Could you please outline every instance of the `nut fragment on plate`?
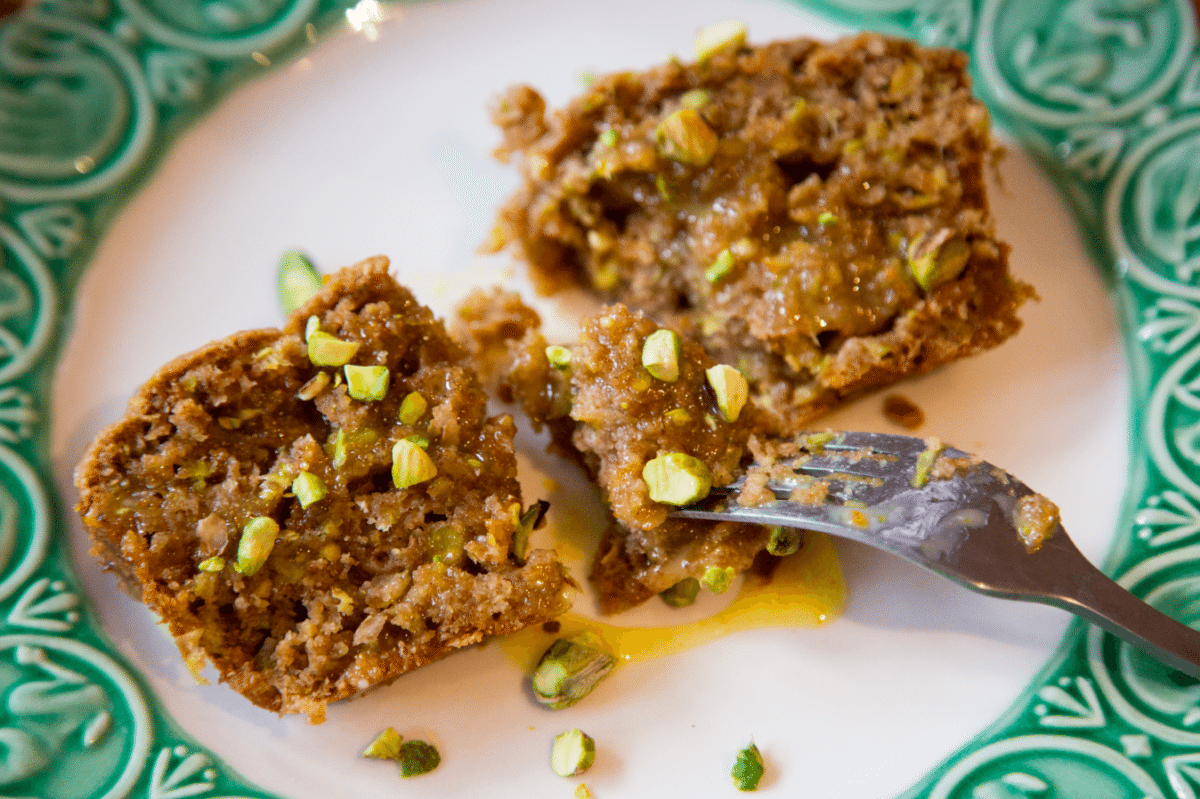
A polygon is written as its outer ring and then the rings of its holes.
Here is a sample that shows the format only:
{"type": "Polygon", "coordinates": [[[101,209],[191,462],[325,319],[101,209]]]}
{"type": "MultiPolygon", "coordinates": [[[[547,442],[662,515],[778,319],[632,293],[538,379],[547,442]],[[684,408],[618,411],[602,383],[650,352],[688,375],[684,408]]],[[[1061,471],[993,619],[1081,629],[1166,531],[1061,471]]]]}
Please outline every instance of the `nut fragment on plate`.
{"type": "Polygon", "coordinates": [[[93,540],[93,552],[127,589],[162,617],[197,678],[207,660],[222,679],[261,708],[323,720],[326,702],[354,696],[480,638],[542,623],[564,611],[571,582],[551,551],[512,552],[523,514],[509,416],[487,417],[485,395],[461,348],[447,336],[440,322],[389,276],[386,258],[373,258],[341,271],[290,317],[285,328],[241,332],[171,361],[139,389],[123,418],[100,434],[77,469],[78,510],[93,540]]]}

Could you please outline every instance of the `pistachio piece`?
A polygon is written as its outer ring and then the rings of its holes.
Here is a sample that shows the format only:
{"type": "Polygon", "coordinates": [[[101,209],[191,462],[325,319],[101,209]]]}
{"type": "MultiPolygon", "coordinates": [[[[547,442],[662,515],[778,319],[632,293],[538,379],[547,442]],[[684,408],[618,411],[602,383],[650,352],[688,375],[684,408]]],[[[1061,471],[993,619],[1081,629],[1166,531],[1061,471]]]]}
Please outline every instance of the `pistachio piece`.
{"type": "Polygon", "coordinates": [[[319,476],[309,471],[303,471],[292,481],[291,488],[302,508],[306,509],[325,497],[328,492],[327,486],[319,476]]]}
{"type": "Polygon", "coordinates": [[[795,554],[800,548],[803,541],[803,532],[796,528],[780,526],[771,526],[769,539],[766,548],[767,552],[774,556],[783,557],[795,554]]]}
{"type": "Polygon", "coordinates": [[[310,401],[320,394],[330,384],[330,375],[326,372],[320,371],[306,382],[297,393],[297,398],[306,401],[310,401]]]}
{"type": "Polygon", "coordinates": [[[823,211],[818,217],[818,224],[823,227],[838,223],[838,217],[832,211],[823,211]]]}
{"type": "Polygon", "coordinates": [[[695,42],[696,57],[698,61],[705,61],[714,54],[728,47],[735,47],[740,48],[745,42],[748,31],[746,23],[736,20],[725,20],[705,27],[698,31],[695,42]]]}
{"type": "Polygon", "coordinates": [[[761,754],[756,745],[752,743],[750,745],[739,751],[731,773],[733,785],[740,791],[752,791],[756,790],[765,770],[761,754]]]}
{"type": "Polygon", "coordinates": [[[399,489],[404,489],[429,480],[437,475],[437,468],[429,454],[417,444],[402,438],[393,445],[392,454],[392,476],[394,485],[399,489]]]}
{"type": "Polygon", "coordinates": [[[749,396],[749,388],[746,379],[736,368],[725,364],[719,364],[706,370],[706,379],[714,393],[718,407],[724,419],[728,422],[736,422],[749,396]]]}
{"type": "Polygon", "coordinates": [[[599,681],[609,673],[615,665],[615,659],[607,652],[598,636],[587,632],[570,638],[557,639],[544,653],[537,666],[531,680],[533,691],[539,702],[553,709],[562,709],[574,704],[592,691],[599,681]]]}
{"type": "Polygon", "coordinates": [[[305,332],[304,336],[306,343],[311,338],[312,334],[320,330],[320,320],[318,316],[314,315],[310,315],[306,321],[305,332]]]}
{"type": "Polygon", "coordinates": [[[545,348],[545,353],[550,364],[554,368],[560,370],[566,370],[571,366],[572,358],[572,352],[569,348],[559,345],[552,345],[545,348]]]}
{"type": "Polygon", "coordinates": [[[687,577],[663,591],[659,595],[663,602],[669,606],[675,608],[687,607],[694,603],[698,595],[700,587],[699,581],[692,577],[687,577]]]}
{"type": "Polygon", "coordinates": [[[676,382],[680,377],[681,338],[675,331],[667,329],[658,329],[646,338],[642,351],[642,365],[653,378],[666,382],[676,382]]]}
{"type": "Polygon", "coordinates": [[[602,132],[598,138],[599,142],[604,146],[611,148],[617,145],[619,141],[619,134],[615,129],[609,128],[602,132]]]}
{"type": "Polygon", "coordinates": [[[430,442],[430,438],[416,434],[414,434],[406,437],[407,440],[415,444],[423,449],[428,449],[430,442]]]}
{"type": "Polygon", "coordinates": [[[293,250],[286,252],[282,255],[277,268],[277,288],[279,298],[286,312],[291,313],[310,300],[321,289],[321,278],[314,266],[304,254],[298,251],[293,250]]]}
{"type": "Polygon", "coordinates": [[[677,408],[666,412],[664,416],[669,423],[676,425],[683,425],[689,423],[692,419],[691,414],[685,409],[681,408],[677,408]]]}
{"type": "Polygon", "coordinates": [[[711,472],[705,463],[699,459],[682,452],[671,452],[657,457],[647,462],[643,468],[642,475],[652,501],[679,506],[691,504],[708,495],[712,485],[712,477],[711,472]]]}
{"type": "Polygon", "coordinates": [[[198,569],[203,572],[210,573],[220,573],[225,567],[226,563],[224,558],[220,556],[213,556],[201,561],[198,565],[198,569]]]}
{"type": "Polygon", "coordinates": [[[683,108],[670,114],[659,123],[655,131],[659,154],[663,157],[693,166],[702,167],[707,165],[716,153],[719,141],[718,135],[704,120],[694,108],[683,108]]]}
{"type": "Polygon", "coordinates": [[[712,593],[722,593],[729,589],[736,576],[736,570],[732,567],[708,566],[699,581],[700,585],[712,593]]]}
{"type": "Polygon", "coordinates": [[[444,563],[448,565],[457,565],[462,559],[465,541],[464,531],[459,525],[452,523],[440,523],[428,529],[428,539],[431,552],[431,560],[444,563]]]}
{"type": "Polygon", "coordinates": [[[731,271],[735,263],[733,253],[727,248],[722,250],[714,261],[706,270],[704,274],[706,280],[710,283],[717,283],[731,271]]]}
{"type": "Polygon", "coordinates": [[[962,237],[953,237],[919,256],[915,255],[923,242],[923,237],[917,237],[909,247],[908,267],[914,279],[923,290],[927,292],[939,285],[957,279],[966,267],[970,257],[970,244],[962,237]]]}
{"type": "Polygon", "coordinates": [[[402,736],[393,728],[389,727],[379,734],[362,752],[362,757],[376,759],[397,760],[400,756],[400,751],[402,743],[402,736]]]}
{"type": "Polygon", "coordinates": [[[345,341],[322,331],[316,329],[308,338],[308,355],[310,360],[314,365],[339,367],[344,365],[352,359],[361,346],[359,342],[353,342],[345,341]]]}
{"type": "Polygon", "coordinates": [[[926,449],[919,454],[914,467],[914,472],[909,484],[914,488],[922,488],[929,482],[934,464],[945,446],[935,437],[925,439],[926,449]]]}
{"type": "Polygon", "coordinates": [[[400,775],[404,778],[408,778],[431,772],[440,764],[440,754],[432,744],[418,740],[410,740],[401,744],[398,758],[400,775]]]}
{"type": "Polygon", "coordinates": [[[390,372],[386,366],[362,366],[346,364],[343,368],[348,392],[351,398],[360,401],[378,401],[384,399],[387,393],[390,382],[390,372]]]}
{"type": "Polygon", "coordinates": [[[595,743],[592,738],[578,729],[573,729],[557,736],[552,746],[550,762],[553,772],[562,777],[572,777],[583,773],[593,765],[595,758],[595,743]]]}
{"type": "Polygon", "coordinates": [[[529,537],[533,530],[537,529],[542,522],[549,507],[549,503],[543,499],[534,503],[520,515],[517,527],[513,534],[512,545],[512,553],[519,563],[524,561],[527,553],[529,537]]]}
{"type": "Polygon", "coordinates": [[[399,419],[403,424],[410,425],[415,424],[426,412],[428,405],[426,400],[421,393],[414,391],[406,395],[402,400],[399,411],[399,419]]]}
{"type": "Polygon", "coordinates": [[[712,91],[706,88],[697,88],[688,91],[681,95],[679,99],[681,107],[699,110],[712,101],[712,91]]]}
{"type": "Polygon", "coordinates": [[[238,548],[235,570],[246,577],[253,576],[264,565],[270,554],[280,530],[278,523],[270,517],[260,516],[250,519],[243,528],[238,548]]]}

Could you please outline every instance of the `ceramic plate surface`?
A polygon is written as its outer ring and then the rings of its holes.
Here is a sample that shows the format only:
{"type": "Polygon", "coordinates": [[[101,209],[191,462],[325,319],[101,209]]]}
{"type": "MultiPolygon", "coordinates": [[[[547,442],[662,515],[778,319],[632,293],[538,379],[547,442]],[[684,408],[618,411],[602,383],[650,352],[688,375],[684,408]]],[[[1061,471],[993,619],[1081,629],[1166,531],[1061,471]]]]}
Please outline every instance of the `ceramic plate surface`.
{"type": "MultiPolygon", "coordinates": [[[[536,85],[552,107],[582,90],[586,76],[691,56],[695,31],[729,17],[748,22],[752,42],[802,35],[831,39],[861,26],[972,45],[985,96],[1001,118],[1014,121],[1009,153],[990,188],[1000,236],[1011,243],[1013,273],[1038,287],[1022,333],[994,351],[911,381],[898,390],[922,406],[928,420],[919,432],[976,452],[1018,475],[1060,505],[1066,527],[1091,560],[1125,568],[1192,544],[1190,532],[1138,551],[1133,530],[1185,530],[1195,472],[1181,457],[1184,478],[1163,488],[1142,423],[1155,414],[1151,356],[1126,355],[1139,324],[1161,321],[1143,336],[1171,348],[1200,314],[1189,295],[1155,315],[1143,311],[1171,292],[1143,296],[1092,258],[1119,252],[1112,230],[1158,231],[1200,202],[1193,170],[1171,185],[1175,138],[1155,142],[1155,131],[1193,130],[1176,100],[1131,111],[1098,110],[1065,91],[1045,107],[1124,136],[1098,176],[1070,171],[1069,127],[1022,111],[1034,89],[1012,86],[1009,59],[1020,42],[992,3],[967,7],[966,28],[929,31],[930,4],[861,2],[834,21],[792,2],[701,0],[456,0],[388,6],[363,25],[364,5],[312,46],[294,47],[305,21],[338,15],[311,3],[197,3],[186,15],[130,0],[111,9],[75,10],[79,24],[35,16],[9,28],[0,68],[20,66],[22,36],[52,48],[75,37],[133,98],[115,135],[139,166],[72,196],[69,177],[17,171],[0,185],[10,216],[39,210],[71,224],[27,228],[74,232],[47,244],[14,223],[0,229],[14,271],[36,311],[6,317],[22,342],[60,301],[69,308],[60,329],[65,344],[18,388],[49,428],[10,437],[0,453],[18,529],[0,587],[8,625],[0,635],[0,678],[8,701],[0,784],[20,794],[71,797],[273,795],[309,799],[348,796],[569,796],[584,781],[596,797],[731,796],[729,772],[737,750],[753,739],[764,753],[769,796],[894,797],[917,785],[917,795],[992,797],[1055,796],[1098,785],[1118,787],[1086,796],[1166,796],[1191,744],[1184,717],[1199,698],[1106,640],[1069,636],[1060,665],[1048,669],[1070,617],[1058,610],[981,597],[873,550],[838,541],[849,593],[845,613],[815,629],[776,628],[740,632],[666,657],[621,667],[586,702],[548,712],[531,702],[517,664],[494,642],[429,665],[366,698],[332,706],[326,724],[275,718],[224,687],[196,685],[166,635],[88,556],[70,474],[89,440],[118,416],[131,392],[164,361],[236,330],[279,325],[274,266],[283,249],[302,247],[325,272],[374,254],[392,257],[393,274],[444,316],[470,287],[499,283],[534,294],[509,256],[479,256],[496,207],[517,186],[516,171],[491,159],[499,137],[487,119],[492,97],[513,82],[536,85]],[[21,722],[17,691],[43,673],[100,688],[90,703],[72,705],[71,723],[21,722]],[[433,774],[403,782],[389,765],[359,758],[359,752],[381,728],[434,741],[444,756],[433,774]],[[596,766],[582,779],[562,780],[547,767],[555,734],[578,726],[597,740],[596,766]],[[203,109],[228,83],[261,71],[159,153],[138,139],[170,140],[177,109],[203,109]],[[46,485],[30,475],[47,448],[63,511],[15,486],[46,485]],[[1166,181],[1175,206],[1112,194],[1166,181]],[[1172,527],[1157,517],[1131,517],[1155,489],[1150,506],[1183,519],[1172,527]],[[159,129],[138,132],[146,95],[157,109],[159,129]],[[1164,107],[1158,123],[1129,132],[1133,115],[1164,107]],[[13,546],[51,565],[16,567],[13,546]],[[53,561],[63,543],[80,585],[53,561]],[[1076,190],[1065,199],[1043,167],[1076,190]],[[1113,698],[1128,686],[1130,713],[1113,698]]],[[[559,547],[583,575],[591,537],[604,520],[596,492],[531,434],[520,437],[522,481],[528,497],[552,500],[551,522],[534,544],[559,547]]],[[[713,614],[733,596],[708,596],[686,612],[651,603],[617,619],[623,625],[663,625],[713,614]]],[[[1186,4],[1148,4],[1100,18],[1135,21],[1143,46],[1179,30],[1149,13],[1186,17],[1186,4]]],[[[596,306],[575,293],[537,302],[553,338],[570,340],[580,315],[596,306]]],[[[898,432],[871,396],[826,419],[825,425],[898,432]]],[[[36,58],[12,86],[75,85],[36,58]]],[[[75,171],[87,179],[104,177],[102,149],[75,171]]],[[[1157,57],[1183,86],[1186,76],[1170,45],[1157,57]]],[[[1189,361],[1171,383],[1194,400],[1189,361]]],[[[1092,88],[1083,67],[1052,84],[1092,88]]],[[[15,417],[0,386],[0,436],[15,417]]],[[[1177,91],[1162,77],[1143,93],[1177,91]]],[[[1200,234],[1178,239],[1181,261],[1200,234]]],[[[594,615],[590,593],[575,610],[594,615]]]]}

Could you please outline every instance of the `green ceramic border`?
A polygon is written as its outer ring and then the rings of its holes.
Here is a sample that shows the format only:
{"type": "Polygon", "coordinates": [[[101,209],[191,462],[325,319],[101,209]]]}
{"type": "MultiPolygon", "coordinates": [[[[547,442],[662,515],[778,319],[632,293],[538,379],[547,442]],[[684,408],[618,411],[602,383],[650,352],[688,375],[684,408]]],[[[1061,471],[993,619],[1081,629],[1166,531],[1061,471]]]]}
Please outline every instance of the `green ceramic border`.
{"type": "MultiPolygon", "coordinates": [[[[268,797],[225,767],[164,716],[142,681],[104,639],[70,569],[48,458],[48,387],[70,301],[94,246],[123,203],[150,175],[160,153],[238,83],[262,73],[332,25],[352,3],[335,0],[241,0],[204,6],[159,0],[45,0],[7,21],[0,31],[0,678],[6,704],[0,716],[0,790],[65,799],[268,797]]],[[[852,26],[877,29],[972,52],[977,88],[1000,124],[1012,132],[1058,182],[1111,286],[1125,336],[1133,386],[1132,459],[1128,494],[1107,568],[1132,590],[1185,621],[1200,622],[1200,64],[1189,0],[846,0],[836,5],[814,0],[802,3],[852,26]]],[[[905,796],[944,799],[1179,797],[1200,796],[1200,685],[1168,672],[1103,633],[1076,624],[1058,654],[1003,718],[935,769],[905,796]]]]}

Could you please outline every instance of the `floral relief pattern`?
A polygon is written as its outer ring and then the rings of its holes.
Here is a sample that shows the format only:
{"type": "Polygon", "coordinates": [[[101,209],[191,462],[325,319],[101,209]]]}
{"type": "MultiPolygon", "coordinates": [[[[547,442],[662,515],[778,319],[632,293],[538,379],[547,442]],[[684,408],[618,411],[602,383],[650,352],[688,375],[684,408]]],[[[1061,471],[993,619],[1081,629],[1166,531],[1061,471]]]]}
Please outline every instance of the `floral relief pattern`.
{"type": "MultiPolygon", "coordinates": [[[[45,396],[36,388],[48,370],[66,298],[71,297],[102,219],[142,180],[153,157],[233,86],[330,25],[349,4],[328,0],[43,0],[0,26],[0,619],[0,793],[86,799],[265,796],[173,729],[132,672],[94,632],[95,619],[75,588],[49,503],[45,396]],[[94,776],[94,783],[65,782],[67,772],[94,776]]],[[[1106,265],[1136,318],[1127,342],[1149,366],[1137,399],[1143,443],[1133,453],[1140,495],[1129,497],[1111,569],[1126,587],[1185,622],[1200,623],[1200,66],[1190,0],[849,0],[836,6],[816,0],[805,3],[853,25],[907,35],[925,44],[960,47],[972,53],[981,92],[1001,124],[1053,161],[1063,189],[1104,237],[1106,265]]],[[[1074,626],[1067,646],[1004,717],[923,779],[907,797],[982,799],[1200,796],[1200,686],[1099,630],[1074,626]]]]}

